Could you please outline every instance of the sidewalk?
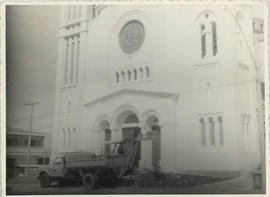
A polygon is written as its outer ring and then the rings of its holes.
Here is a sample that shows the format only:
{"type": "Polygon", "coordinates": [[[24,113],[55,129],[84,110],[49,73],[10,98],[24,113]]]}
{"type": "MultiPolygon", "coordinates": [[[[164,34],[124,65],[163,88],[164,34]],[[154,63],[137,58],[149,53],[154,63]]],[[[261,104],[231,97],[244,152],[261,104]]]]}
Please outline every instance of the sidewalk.
{"type": "Polygon", "coordinates": [[[198,193],[205,194],[263,194],[263,191],[260,189],[253,189],[253,185],[252,180],[251,178],[245,178],[239,177],[234,179],[215,183],[201,185],[195,186],[191,188],[187,188],[183,189],[183,193],[189,193],[200,194],[198,193]]]}

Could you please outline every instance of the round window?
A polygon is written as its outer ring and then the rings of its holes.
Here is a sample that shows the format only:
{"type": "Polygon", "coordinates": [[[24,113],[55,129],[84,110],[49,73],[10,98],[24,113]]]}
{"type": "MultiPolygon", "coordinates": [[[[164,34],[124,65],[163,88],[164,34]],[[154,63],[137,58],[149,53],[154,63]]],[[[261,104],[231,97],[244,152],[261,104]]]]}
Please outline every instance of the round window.
{"type": "Polygon", "coordinates": [[[126,54],[130,55],[137,51],[142,45],[145,37],[145,30],[143,25],[140,21],[136,20],[132,20],[128,22],[122,27],[122,28],[119,34],[119,42],[121,50],[126,54]]]}

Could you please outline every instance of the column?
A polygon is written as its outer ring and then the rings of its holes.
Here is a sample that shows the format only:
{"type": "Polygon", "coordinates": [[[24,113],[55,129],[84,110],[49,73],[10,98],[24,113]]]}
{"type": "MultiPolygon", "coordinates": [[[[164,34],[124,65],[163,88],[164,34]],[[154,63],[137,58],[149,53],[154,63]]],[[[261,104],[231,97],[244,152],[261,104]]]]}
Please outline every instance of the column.
{"type": "Polygon", "coordinates": [[[161,127],[161,163],[161,169],[166,172],[174,172],[177,164],[176,165],[177,159],[177,152],[176,147],[177,149],[176,132],[176,123],[174,122],[165,122],[167,123],[163,123],[161,127]]]}
{"type": "Polygon", "coordinates": [[[59,139],[60,143],[60,150],[63,151],[64,151],[65,147],[65,129],[62,129],[60,135],[60,141],[59,139]]]}
{"type": "Polygon", "coordinates": [[[75,137],[76,129],[77,128],[73,127],[71,137],[72,135],[71,142],[71,150],[74,150],[75,142],[75,137]]]}
{"type": "Polygon", "coordinates": [[[64,139],[63,137],[64,141],[64,146],[62,147],[64,147],[63,151],[66,151],[67,149],[67,132],[65,128],[64,130],[64,139]]]}
{"type": "MultiPolygon", "coordinates": [[[[140,168],[143,168],[152,169],[152,140],[150,139],[145,139],[141,141],[141,153],[140,168]]],[[[151,130],[146,126],[143,126],[145,127],[141,127],[141,133],[145,138],[146,134],[151,130]]]]}
{"type": "Polygon", "coordinates": [[[71,146],[71,139],[72,135],[71,137],[72,132],[70,128],[68,128],[68,149],[70,152],[71,146]]]}
{"type": "Polygon", "coordinates": [[[92,140],[93,150],[92,148],[93,152],[95,152],[97,155],[97,135],[98,131],[97,130],[93,130],[92,140]]]}
{"type": "Polygon", "coordinates": [[[121,132],[121,128],[115,128],[111,129],[111,141],[114,141],[121,140],[119,135],[121,132]]]}

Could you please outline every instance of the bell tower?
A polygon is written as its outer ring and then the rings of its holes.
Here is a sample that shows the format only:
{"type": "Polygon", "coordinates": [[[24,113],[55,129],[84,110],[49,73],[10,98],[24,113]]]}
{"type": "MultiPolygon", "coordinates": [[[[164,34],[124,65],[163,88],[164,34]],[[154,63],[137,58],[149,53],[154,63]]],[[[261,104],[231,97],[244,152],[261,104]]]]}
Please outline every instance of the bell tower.
{"type": "Polygon", "coordinates": [[[85,75],[86,49],[88,30],[88,25],[93,17],[93,6],[81,5],[67,5],[60,8],[60,16],[58,42],[58,53],[56,81],[55,102],[55,109],[53,125],[52,144],[52,153],[53,155],[65,152],[73,151],[77,150],[76,143],[76,139],[80,130],[81,105],[83,96],[83,85],[85,81],[85,75]]]}

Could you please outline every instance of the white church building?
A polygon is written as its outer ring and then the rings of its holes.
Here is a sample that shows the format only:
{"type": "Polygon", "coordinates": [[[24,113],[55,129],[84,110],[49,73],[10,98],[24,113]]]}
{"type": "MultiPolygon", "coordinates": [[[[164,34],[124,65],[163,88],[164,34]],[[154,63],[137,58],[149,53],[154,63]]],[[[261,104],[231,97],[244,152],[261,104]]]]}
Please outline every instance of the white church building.
{"type": "Polygon", "coordinates": [[[104,154],[110,151],[109,142],[125,141],[124,149],[130,148],[138,134],[147,135],[151,133],[152,137],[141,142],[136,161],[137,167],[154,169],[157,165],[164,172],[184,172],[215,175],[238,176],[243,172],[247,172],[260,166],[263,149],[261,135],[264,129],[264,22],[264,6],[256,5],[221,6],[183,5],[71,5],[62,7],[59,28],[57,76],[52,154],[56,155],[65,152],[86,151],[104,154]]]}

